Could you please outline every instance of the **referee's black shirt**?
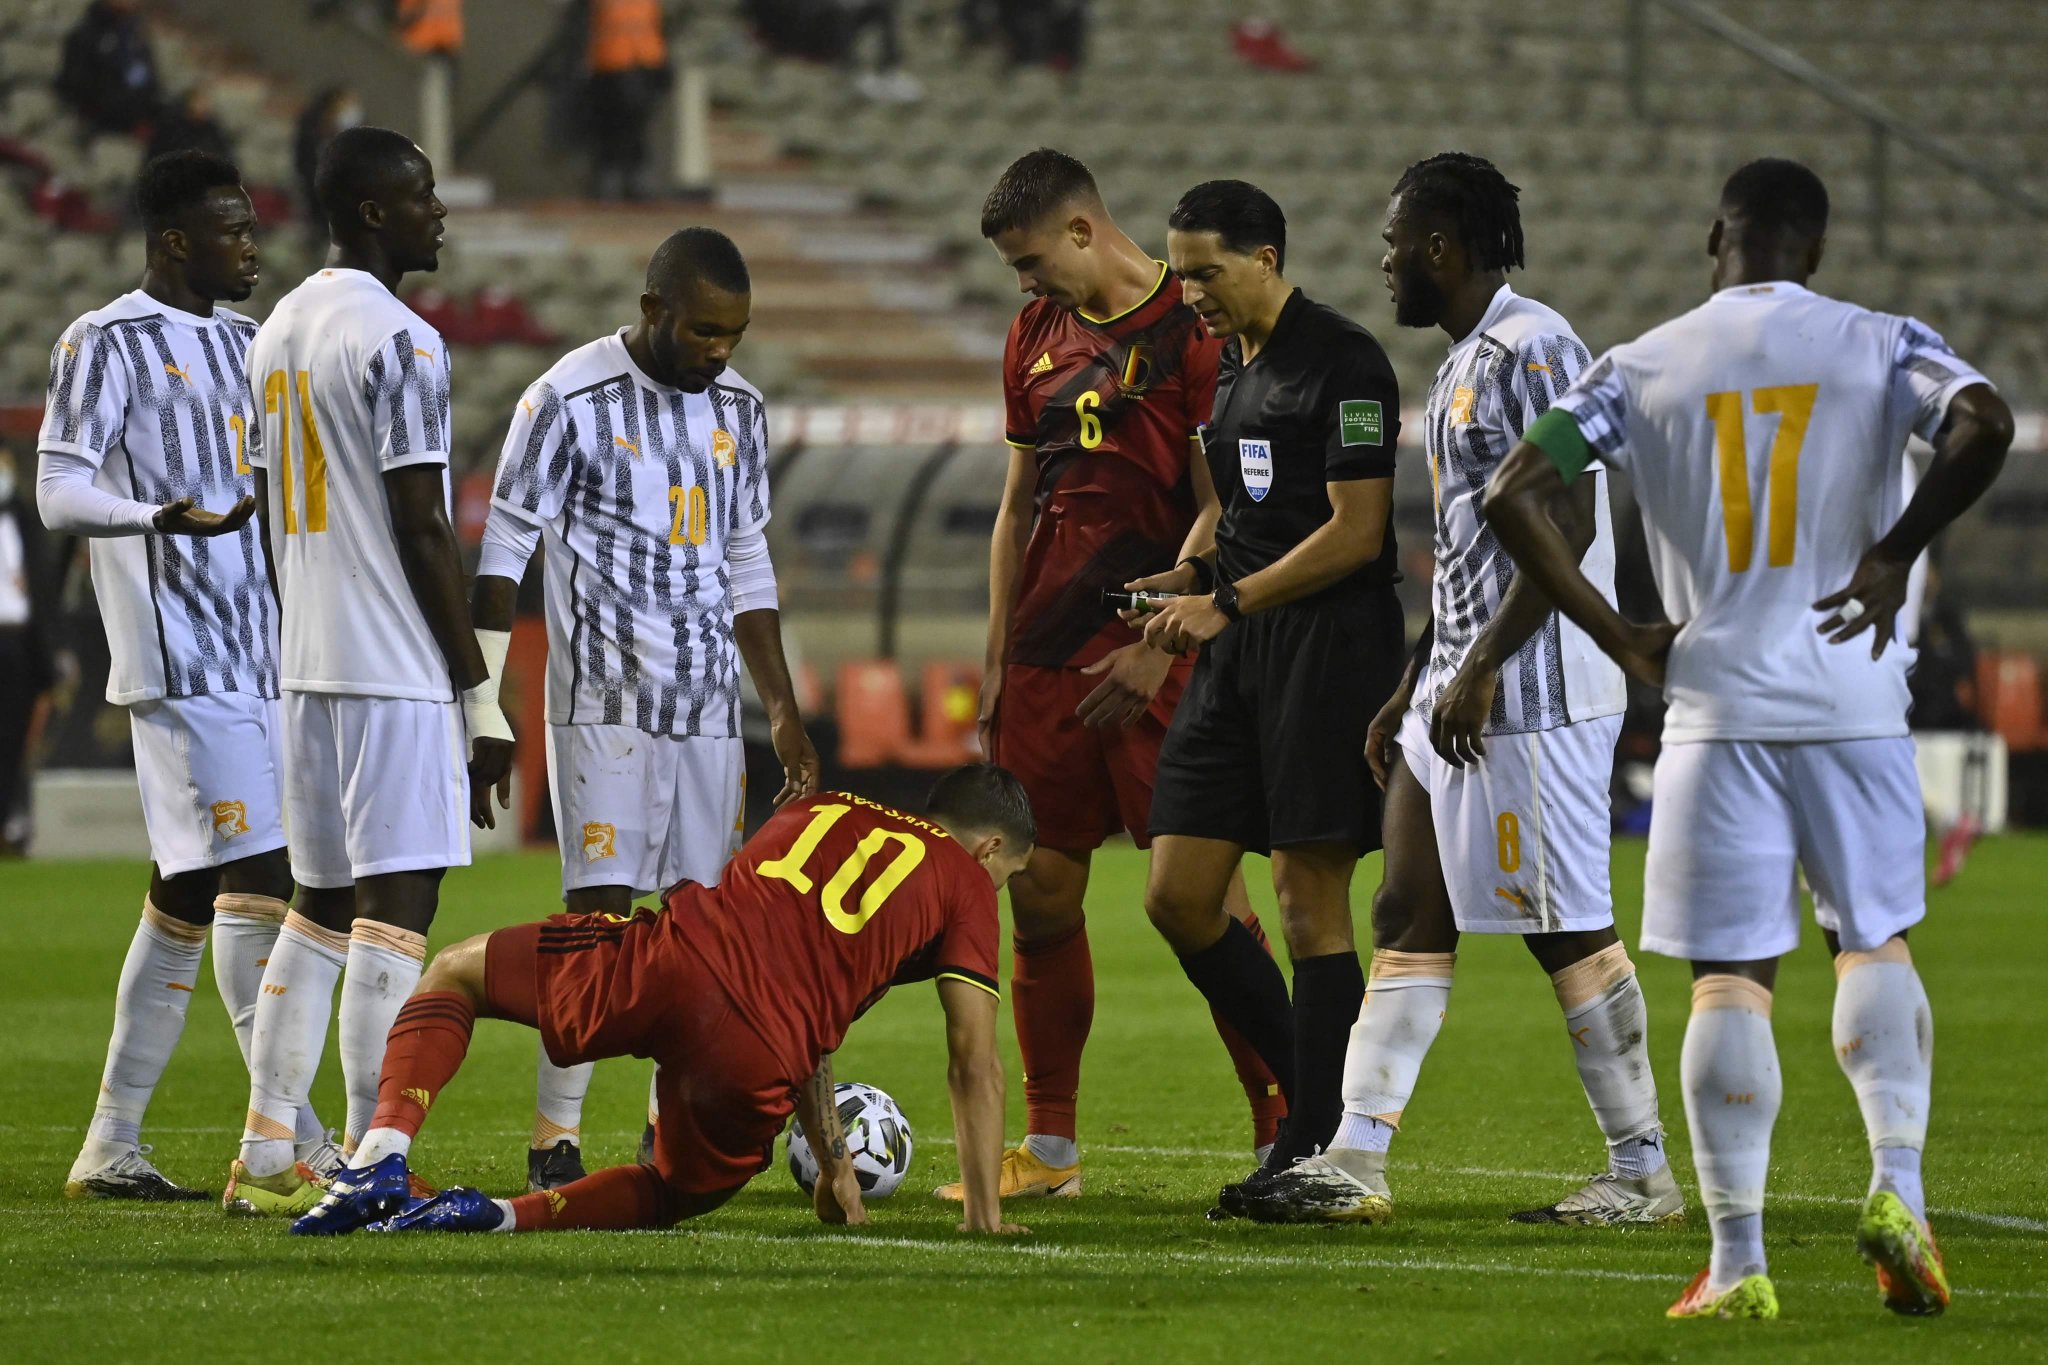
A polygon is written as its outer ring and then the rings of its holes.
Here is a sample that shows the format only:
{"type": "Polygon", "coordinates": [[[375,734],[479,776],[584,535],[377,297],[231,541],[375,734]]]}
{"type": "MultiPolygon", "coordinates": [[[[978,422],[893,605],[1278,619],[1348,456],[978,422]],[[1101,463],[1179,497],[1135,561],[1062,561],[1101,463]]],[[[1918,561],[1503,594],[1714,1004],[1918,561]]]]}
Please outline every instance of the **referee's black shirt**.
{"type": "MultiPolygon", "coordinates": [[[[1204,448],[1224,507],[1216,533],[1219,578],[1232,583],[1277,561],[1333,516],[1325,483],[1392,477],[1400,410],[1397,380],[1384,350],[1366,329],[1296,289],[1286,301],[1266,345],[1248,365],[1237,337],[1226,342],[1222,353],[1211,421],[1203,431],[1204,448]]],[[[1323,592],[1346,592],[1398,582],[1396,545],[1390,510],[1379,556],[1323,592]]]]}

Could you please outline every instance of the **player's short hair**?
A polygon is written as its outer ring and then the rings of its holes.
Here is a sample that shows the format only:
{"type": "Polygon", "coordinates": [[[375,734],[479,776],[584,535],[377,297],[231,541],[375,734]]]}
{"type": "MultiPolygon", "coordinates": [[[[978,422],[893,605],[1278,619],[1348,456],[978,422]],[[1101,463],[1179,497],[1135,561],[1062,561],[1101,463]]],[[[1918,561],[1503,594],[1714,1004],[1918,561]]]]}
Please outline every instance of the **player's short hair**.
{"type": "Polygon", "coordinates": [[[700,281],[734,294],[751,293],[750,275],[743,256],[736,244],[725,234],[711,227],[693,226],[676,231],[663,241],[650,259],[645,280],[646,290],[665,300],[675,298],[681,290],[700,281]]]}
{"type": "Polygon", "coordinates": [[[1491,161],[1465,152],[1443,152],[1410,165],[1397,182],[1393,194],[1403,200],[1405,212],[1448,221],[1476,271],[1507,270],[1524,265],[1524,236],[1519,214],[1519,190],[1491,161]]]}
{"type": "Polygon", "coordinates": [[[932,789],[927,802],[927,813],[959,829],[998,834],[1019,848],[1036,845],[1037,831],[1029,799],[1020,780],[1006,768],[987,763],[973,763],[954,768],[940,777],[932,789]]]}
{"type": "Polygon", "coordinates": [[[1276,252],[1276,270],[1284,274],[1286,235],[1286,219],[1276,200],[1259,188],[1242,180],[1212,180],[1197,185],[1184,193],[1168,217],[1168,228],[1181,231],[1217,233],[1224,247],[1233,253],[1248,255],[1267,245],[1276,252]]]}
{"type": "Polygon", "coordinates": [[[241,177],[237,165],[225,158],[196,148],[165,153],[148,160],[139,175],[135,193],[139,215],[146,231],[152,235],[175,226],[179,215],[213,189],[224,187],[241,188],[241,177]]]}
{"type": "Polygon", "coordinates": [[[360,204],[384,192],[387,180],[410,162],[426,163],[425,155],[406,135],[382,127],[358,126],[338,132],[320,152],[314,177],[315,199],[331,230],[355,230],[359,225],[357,217],[360,204]]]}
{"type": "Polygon", "coordinates": [[[1091,172],[1077,157],[1043,146],[1016,159],[1002,173],[985,198],[981,214],[981,234],[990,239],[1002,232],[1035,227],[1064,205],[1078,201],[1100,204],[1100,194],[1091,172]]]}
{"type": "Polygon", "coordinates": [[[1724,215],[1740,217],[1746,225],[1769,232],[1789,231],[1816,238],[1825,235],[1830,204],[1825,186],[1817,174],[1801,163],[1783,158],[1763,158],[1749,162],[1735,171],[1724,185],[1719,204],[1724,215]]]}

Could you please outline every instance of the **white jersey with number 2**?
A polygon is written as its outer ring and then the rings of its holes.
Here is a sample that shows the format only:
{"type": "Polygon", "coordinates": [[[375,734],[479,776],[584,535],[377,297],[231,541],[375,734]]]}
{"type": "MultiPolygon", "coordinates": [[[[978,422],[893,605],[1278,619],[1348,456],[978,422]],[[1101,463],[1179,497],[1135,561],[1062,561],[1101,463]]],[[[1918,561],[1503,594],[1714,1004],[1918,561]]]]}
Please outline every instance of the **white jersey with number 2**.
{"type": "Polygon", "coordinates": [[[1657,581],[1669,619],[1683,623],[1667,666],[1665,741],[1740,740],[1823,741],[1906,735],[1908,647],[1896,641],[1875,661],[1867,634],[1837,646],[1818,634],[1815,601],[1845,587],[1865,551],[1894,524],[1903,508],[1899,460],[1909,433],[1933,438],[1955,393],[1986,380],[1931,330],[1913,319],[1873,312],[1784,281],[1721,289],[1703,305],[1600,357],[1557,406],[1573,416],[1594,454],[1632,477],[1657,581]]]}
{"type": "Polygon", "coordinates": [[[445,500],[450,447],[449,358],[441,336],[372,275],[351,269],[320,269],[281,300],[252,342],[246,366],[255,409],[248,463],[267,471],[269,538],[283,602],[280,673],[284,690],[447,701],[454,695],[447,665],[419,609],[399,557],[383,474],[413,464],[440,464],[445,500]]]}

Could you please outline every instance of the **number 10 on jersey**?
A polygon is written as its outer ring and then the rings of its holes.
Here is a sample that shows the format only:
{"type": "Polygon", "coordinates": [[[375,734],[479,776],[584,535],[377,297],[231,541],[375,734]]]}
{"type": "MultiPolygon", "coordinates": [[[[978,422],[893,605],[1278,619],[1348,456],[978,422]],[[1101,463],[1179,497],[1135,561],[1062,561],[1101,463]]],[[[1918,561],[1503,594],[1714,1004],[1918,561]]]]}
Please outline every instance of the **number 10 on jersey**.
{"type": "MultiPolygon", "coordinates": [[[[917,835],[879,827],[868,832],[829,876],[818,899],[828,925],[847,935],[859,933],[925,857],[927,845],[917,835]],[[893,845],[897,848],[892,859],[862,893],[855,909],[848,910],[844,899],[874,858],[893,845]]],[[[812,807],[811,819],[784,856],[757,865],[759,875],[785,881],[802,894],[809,894],[817,884],[805,868],[832,827],[852,809],[841,803],[812,807]]]]}

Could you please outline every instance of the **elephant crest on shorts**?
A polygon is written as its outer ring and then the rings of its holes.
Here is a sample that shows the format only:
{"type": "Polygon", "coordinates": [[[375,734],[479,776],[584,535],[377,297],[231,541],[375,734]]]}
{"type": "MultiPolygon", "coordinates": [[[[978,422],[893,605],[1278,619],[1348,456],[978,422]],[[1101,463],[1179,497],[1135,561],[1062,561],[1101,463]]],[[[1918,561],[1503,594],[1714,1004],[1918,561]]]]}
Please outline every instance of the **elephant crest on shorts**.
{"type": "Polygon", "coordinates": [[[583,853],[586,863],[614,856],[616,831],[614,824],[599,822],[586,822],[583,827],[583,853]]]}
{"type": "Polygon", "coordinates": [[[210,806],[216,837],[227,840],[249,832],[245,802],[239,801],[216,801],[210,806]]]}

